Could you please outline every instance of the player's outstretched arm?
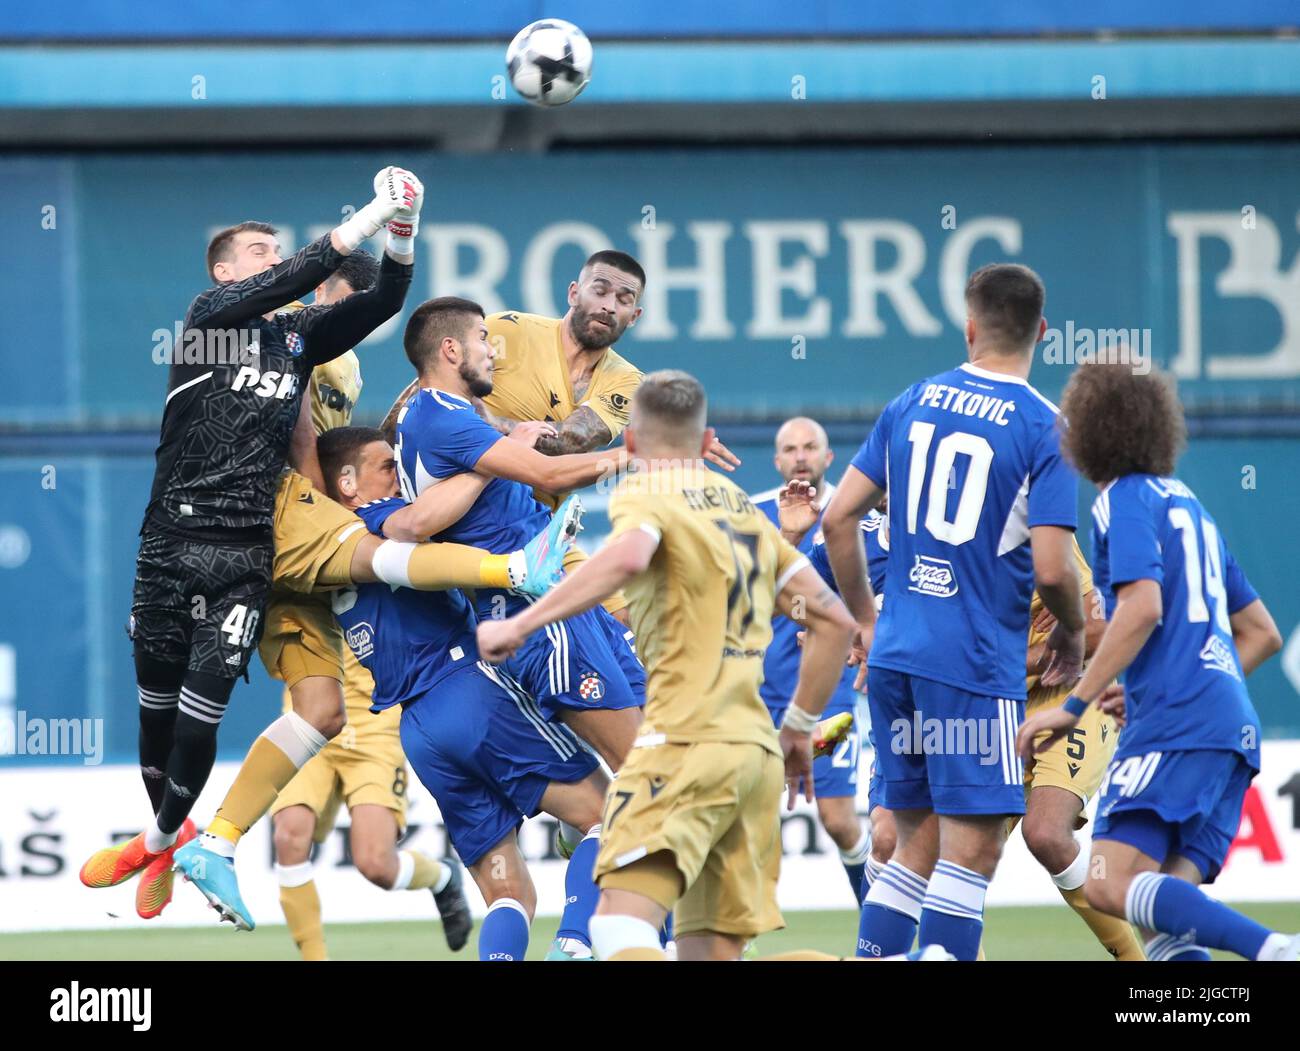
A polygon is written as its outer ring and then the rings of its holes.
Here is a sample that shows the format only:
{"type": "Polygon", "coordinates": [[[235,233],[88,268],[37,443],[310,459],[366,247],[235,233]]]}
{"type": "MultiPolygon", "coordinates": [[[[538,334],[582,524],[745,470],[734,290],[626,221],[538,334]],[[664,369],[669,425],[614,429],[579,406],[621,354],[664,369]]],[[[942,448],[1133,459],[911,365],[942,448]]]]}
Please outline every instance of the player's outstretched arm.
{"type": "Polygon", "coordinates": [[[554,425],[555,434],[537,441],[536,447],[538,451],[551,456],[590,452],[606,447],[614,439],[610,428],[588,405],[580,405],[568,416],[554,425]]]}
{"type": "Polygon", "coordinates": [[[629,458],[624,448],[589,453],[547,456],[518,441],[502,438],[489,447],[475,464],[475,470],[483,474],[515,481],[553,493],[566,492],[592,484],[603,478],[609,478],[626,467],[629,458]]]}
{"type": "Polygon", "coordinates": [[[1233,639],[1244,674],[1248,676],[1262,663],[1282,648],[1283,639],[1271,615],[1262,600],[1257,599],[1230,615],[1233,639]]]}
{"type": "Polygon", "coordinates": [[[1162,600],[1160,586],[1154,579],[1139,579],[1115,587],[1116,607],[1103,636],[1082,678],[1074,688],[1073,695],[1084,707],[1073,712],[1064,707],[1044,710],[1026,719],[1017,737],[1017,750],[1026,760],[1049,747],[1076,725],[1086,706],[1100,699],[1107,688],[1128,666],[1144,646],[1162,616],[1162,600]],[[1051,734],[1035,747],[1034,739],[1045,731],[1051,734]]]}
{"type": "Polygon", "coordinates": [[[311,417],[311,398],[304,396],[301,400],[300,414],[291,435],[288,461],[294,470],[306,477],[319,492],[325,493],[324,478],[317,451],[317,437],[311,417]]]}
{"type": "Polygon", "coordinates": [[[858,634],[849,660],[860,668],[853,688],[862,689],[866,675],[866,659],[874,632],[876,617],[875,598],[870,583],[865,552],[859,533],[859,521],[868,511],[878,506],[885,494],[883,489],[855,466],[850,465],[823,515],[822,526],[827,556],[840,596],[858,625],[858,634]]]}
{"type": "Polygon", "coordinates": [[[490,661],[497,662],[508,658],[534,631],[592,608],[615,593],[648,567],[660,541],[647,531],[637,529],[621,534],[605,545],[533,605],[510,618],[482,621],[478,628],[478,643],[481,656],[490,661]]]}
{"type": "Polygon", "coordinates": [[[792,808],[801,786],[808,800],[813,798],[811,732],[839,682],[846,657],[857,626],[846,607],[812,567],[805,563],[786,583],[777,596],[778,611],[803,625],[805,630],[797,682],[780,736],[786,767],[788,807],[792,808]]]}
{"type": "Polygon", "coordinates": [[[331,360],[356,347],[372,332],[402,309],[412,280],[413,266],[387,254],[381,262],[377,281],[371,288],[353,293],[335,304],[308,307],[291,316],[289,325],[303,336],[305,347],[304,357],[312,367],[331,360]]]}
{"type": "Polygon", "coordinates": [[[446,530],[468,512],[491,479],[475,473],[466,472],[442,479],[427,488],[412,502],[387,517],[383,524],[383,534],[391,540],[421,542],[446,530]]]}

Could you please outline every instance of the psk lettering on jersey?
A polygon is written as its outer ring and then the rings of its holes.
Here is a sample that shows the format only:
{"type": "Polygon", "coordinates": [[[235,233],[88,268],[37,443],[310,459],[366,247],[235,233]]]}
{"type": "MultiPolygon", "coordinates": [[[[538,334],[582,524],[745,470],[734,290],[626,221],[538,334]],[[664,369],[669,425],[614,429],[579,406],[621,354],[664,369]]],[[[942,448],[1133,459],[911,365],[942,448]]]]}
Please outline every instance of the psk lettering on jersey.
{"type": "Polygon", "coordinates": [[[990,420],[1000,426],[1007,426],[1009,421],[1006,415],[1017,408],[1013,401],[944,384],[928,384],[922,392],[919,403],[960,415],[990,420]]]}
{"type": "Polygon", "coordinates": [[[682,494],[689,508],[696,511],[702,511],[721,508],[733,514],[742,514],[752,512],[754,508],[747,495],[736,490],[715,486],[706,486],[697,488],[682,488],[682,494]]]}
{"type": "Polygon", "coordinates": [[[252,388],[254,393],[262,397],[273,397],[283,400],[293,397],[297,393],[299,377],[296,373],[282,373],[273,369],[263,373],[251,366],[244,366],[239,369],[231,386],[231,390],[238,391],[248,387],[252,388]]]}

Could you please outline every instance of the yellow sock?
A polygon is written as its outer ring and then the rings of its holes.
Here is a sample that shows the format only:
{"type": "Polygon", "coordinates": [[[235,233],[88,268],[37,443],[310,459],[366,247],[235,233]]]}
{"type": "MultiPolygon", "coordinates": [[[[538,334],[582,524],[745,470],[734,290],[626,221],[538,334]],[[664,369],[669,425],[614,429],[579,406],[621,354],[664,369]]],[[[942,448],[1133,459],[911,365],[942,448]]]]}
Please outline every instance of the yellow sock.
{"type": "Polygon", "coordinates": [[[509,554],[491,555],[478,548],[452,543],[419,544],[412,554],[406,570],[414,587],[421,590],[442,590],[464,587],[511,587],[508,569],[509,554]]]}
{"type": "Polygon", "coordinates": [[[266,736],[259,736],[253,744],[215,817],[205,831],[236,844],[245,832],[265,814],[282,790],[297,773],[298,767],[288,755],[266,736]]]}
{"type": "Polygon", "coordinates": [[[291,934],[305,961],[323,961],[328,959],[323,932],[320,900],[314,881],[310,880],[298,886],[280,888],[280,902],[291,934]]]}
{"type": "Polygon", "coordinates": [[[1134,930],[1127,921],[1096,910],[1088,905],[1082,887],[1069,891],[1061,890],[1062,897],[1087,925],[1099,941],[1117,961],[1144,961],[1146,957],[1134,930]]]}
{"type": "Polygon", "coordinates": [[[658,948],[633,947],[618,951],[612,954],[607,962],[616,962],[651,961],[666,962],[666,956],[663,950],[658,948]]]}
{"type": "Polygon", "coordinates": [[[982,940],[981,941],[977,953],[976,962],[985,962],[987,961],[982,940]]]}
{"type": "Polygon", "coordinates": [[[410,850],[401,852],[411,858],[414,866],[411,878],[405,889],[412,890],[425,889],[435,886],[442,877],[444,867],[442,863],[418,851],[410,850]]]}

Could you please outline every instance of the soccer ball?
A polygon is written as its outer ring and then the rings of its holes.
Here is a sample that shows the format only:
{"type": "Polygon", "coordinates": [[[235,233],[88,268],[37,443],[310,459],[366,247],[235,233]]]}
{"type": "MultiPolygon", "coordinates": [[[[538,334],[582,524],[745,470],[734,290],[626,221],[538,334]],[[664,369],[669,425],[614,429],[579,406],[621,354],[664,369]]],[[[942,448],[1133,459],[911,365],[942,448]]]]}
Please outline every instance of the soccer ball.
{"type": "Polygon", "coordinates": [[[593,48],[587,37],[577,26],[559,19],[542,19],[522,28],[509,45],[506,56],[508,74],[515,89],[525,99],[536,104],[549,107],[568,103],[580,93],[589,81],[593,62],[593,48]]]}

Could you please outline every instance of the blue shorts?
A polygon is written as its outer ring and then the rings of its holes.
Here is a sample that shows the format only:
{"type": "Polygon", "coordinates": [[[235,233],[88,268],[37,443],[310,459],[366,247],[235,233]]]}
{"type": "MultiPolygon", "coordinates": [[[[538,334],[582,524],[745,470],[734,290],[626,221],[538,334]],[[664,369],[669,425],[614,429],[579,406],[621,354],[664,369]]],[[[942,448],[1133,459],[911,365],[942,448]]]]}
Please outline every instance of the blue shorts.
{"type": "MultiPolygon", "coordinates": [[[[598,607],[534,632],[511,658],[499,666],[534,698],[548,721],[555,721],[565,709],[592,710],[632,708],[642,706],[621,666],[606,619],[620,627],[606,611],[598,607]]],[[[624,651],[628,645],[619,638],[624,651]]]]}
{"type": "Polygon", "coordinates": [[[1161,864],[1171,855],[1181,855],[1195,864],[1206,883],[1213,882],[1221,868],[1240,823],[1244,797],[1256,770],[1238,753],[1225,750],[1189,750],[1114,757],[1102,782],[1093,839],[1110,839],[1129,844],[1161,864]]]}
{"type": "MultiPolygon", "coordinates": [[[[813,759],[814,794],[819,798],[856,797],[860,740],[856,719],[847,736],[831,754],[813,759]]],[[[822,713],[821,719],[826,719],[845,711],[853,711],[853,705],[836,704],[832,701],[822,713]]],[[[780,726],[789,705],[776,707],[769,705],[768,709],[776,726],[780,726]]]]}
{"type": "Polygon", "coordinates": [[[644,668],[636,653],[634,632],[626,627],[602,607],[596,607],[596,612],[600,615],[610,639],[611,648],[640,706],[645,705],[646,678],[644,668]]]}
{"type": "Polygon", "coordinates": [[[405,704],[399,723],[402,748],[419,779],[435,798],[455,851],[468,866],[477,862],[497,843],[538,811],[543,793],[551,782],[570,783],[583,779],[599,766],[596,760],[566,727],[546,723],[532,698],[491,665],[467,665],[438,682],[435,688],[419,700],[405,704]]]}
{"type": "Polygon", "coordinates": [[[883,779],[879,804],[892,810],[928,809],[942,815],[1008,815],[1024,813],[1023,767],[1015,751],[1015,735],[1024,718],[1025,701],[976,694],[903,672],[869,666],[867,696],[876,746],[876,765],[883,779]]]}

